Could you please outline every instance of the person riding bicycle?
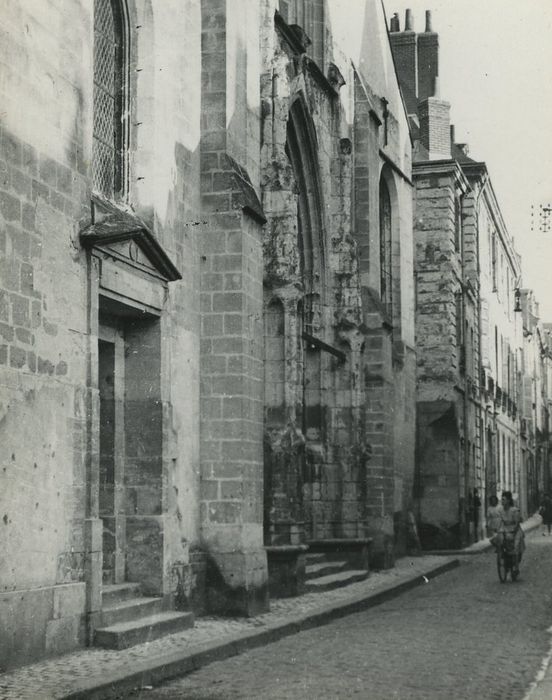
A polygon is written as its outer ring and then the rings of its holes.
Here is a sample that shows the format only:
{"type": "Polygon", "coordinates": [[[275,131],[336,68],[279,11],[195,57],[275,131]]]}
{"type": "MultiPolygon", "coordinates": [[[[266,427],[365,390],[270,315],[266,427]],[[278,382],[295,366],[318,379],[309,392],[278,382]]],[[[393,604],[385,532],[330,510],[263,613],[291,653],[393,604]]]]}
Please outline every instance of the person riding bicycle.
{"type": "Polygon", "coordinates": [[[501,508],[500,512],[501,520],[496,537],[496,544],[499,549],[505,543],[510,543],[513,547],[514,552],[517,556],[517,565],[521,560],[522,555],[525,548],[525,538],[524,533],[521,527],[521,517],[519,509],[515,506],[511,491],[503,491],[501,499],[501,508]]]}

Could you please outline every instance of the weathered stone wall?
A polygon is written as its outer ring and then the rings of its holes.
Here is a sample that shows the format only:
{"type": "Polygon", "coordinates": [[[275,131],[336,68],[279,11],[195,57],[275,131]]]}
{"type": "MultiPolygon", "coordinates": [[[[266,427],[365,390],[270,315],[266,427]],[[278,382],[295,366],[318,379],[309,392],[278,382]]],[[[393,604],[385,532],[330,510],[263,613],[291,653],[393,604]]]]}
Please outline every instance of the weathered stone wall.
{"type": "MultiPolygon", "coordinates": [[[[79,243],[78,232],[90,222],[90,174],[92,131],[92,63],[93,41],[92,3],[51,2],[29,8],[13,4],[2,13],[2,100],[5,105],[0,144],[0,288],[1,307],[0,382],[2,465],[1,603],[0,608],[0,656],[6,665],[69,649],[85,641],[85,610],[93,611],[87,589],[92,562],[101,575],[101,542],[84,523],[90,509],[86,470],[95,445],[89,420],[93,396],[88,390],[96,337],[88,335],[87,258],[79,243]]],[[[172,568],[188,564],[187,545],[199,539],[197,494],[198,476],[198,287],[195,269],[198,201],[199,86],[183,84],[182,75],[196,70],[199,62],[199,18],[196,2],[165,4],[154,12],[145,1],[129,6],[132,41],[131,61],[132,111],[130,204],[146,219],[182,271],[184,280],[172,289],[166,307],[162,357],[171,367],[163,394],[162,443],[164,523],[160,589],[167,594],[177,590],[172,568]]]]}
{"type": "MultiPolygon", "coordinates": [[[[183,276],[160,293],[160,315],[141,324],[118,319],[128,354],[127,429],[121,453],[127,474],[120,514],[127,535],[113,547],[121,555],[115,576],[136,578],[146,590],[200,612],[208,609],[250,614],[267,608],[267,568],[262,531],[268,541],[297,543],[309,538],[374,536],[377,562],[391,564],[395,518],[406,510],[413,476],[414,358],[410,140],[379,2],[354,2],[362,32],[349,47],[340,2],[319,3],[313,26],[315,45],[301,49],[301,34],[275,25],[276,0],[212,0],[156,3],[128,0],[129,192],[114,208],[141,218],[183,276]],[[389,319],[380,299],[379,186],[385,176],[393,199],[393,308],[389,319]],[[302,208],[304,250],[298,245],[298,205],[302,208]],[[285,152],[294,137],[298,144],[292,155],[285,152]]],[[[11,4],[2,15],[2,127],[0,131],[0,441],[3,447],[0,498],[0,629],[0,656],[5,666],[67,650],[89,641],[100,614],[104,540],[100,507],[100,440],[99,326],[108,310],[99,288],[103,273],[113,261],[83,250],[79,235],[102,208],[91,204],[93,84],[93,2],[50,0],[31,9],[11,4]]]]}
{"type": "Polygon", "coordinates": [[[479,342],[478,287],[473,272],[477,267],[477,232],[469,207],[461,204],[467,186],[456,164],[452,160],[446,165],[432,166],[430,162],[421,162],[414,165],[416,189],[415,209],[417,304],[416,316],[418,355],[417,399],[418,405],[417,466],[418,470],[416,493],[418,499],[421,536],[426,546],[438,547],[455,546],[473,537],[473,489],[484,487],[481,477],[479,391],[479,342]]]}
{"type": "Polygon", "coordinates": [[[85,298],[86,265],[78,245],[78,221],[87,214],[87,162],[90,150],[82,145],[88,127],[90,102],[83,90],[89,56],[89,21],[78,4],[66,16],[55,2],[47,2],[36,15],[21,7],[6,8],[2,20],[2,99],[5,104],[0,140],[0,281],[1,315],[0,384],[2,463],[0,558],[0,654],[3,666],[71,648],[83,640],[84,584],[84,535],[86,416],[86,372],[87,328],[85,298]],[[52,45],[52,38],[59,30],[63,36],[63,56],[52,45]]]}
{"type": "Polygon", "coordinates": [[[455,295],[460,289],[460,270],[454,246],[454,186],[449,175],[428,175],[416,177],[415,212],[416,268],[417,299],[416,308],[416,325],[418,356],[418,401],[424,401],[436,399],[453,400],[455,382],[459,365],[459,349],[456,342],[456,308],[455,295]]]}
{"type": "Polygon", "coordinates": [[[332,84],[295,49],[281,29],[275,31],[272,8],[267,11],[263,50],[265,70],[262,93],[264,113],[262,156],[263,172],[263,202],[268,221],[265,242],[265,281],[267,310],[283,305],[284,349],[272,375],[267,375],[267,395],[270,401],[266,414],[268,477],[272,493],[267,498],[269,541],[274,544],[295,543],[307,538],[327,538],[358,534],[358,486],[347,465],[352,419],[350,368],[340,372],[337,359],[302,338],[305,330],[343,353],[337,320],[349,325],[358,323],[359,294],[354,243],[350,236],[351,158],[350,140],[339,138],[348,131],[339,96],[332,84]],[[274,405],[275,381],[283,381],[285,388],[274,405]],[[301,216],[304,253],[298,240],[298,205],[301,216]]]}
{"type": "MultiPolygon", "coordinates": [[[[258,147],[259,120],[259,95],[250,88],[258,79],[257,52],[250,42],[255,33],[241,22],[244,16],[240,4],[204,2],[202,9],[202,106],[204,121],[201,142],[202,210],[207,224],[201,243],[202,360],[201,419],[201,509],[202,539],[207,549],[207,576],[208,604],[212,610],[249,614],[266,609],[268,602],[266,556],[262,547],[262,462],[262,367],[263,353],[261,224],[264,220],[252,179],[258,180],[258,165],[251,160],[258,147]]],[[[256,20],[254,12],[247,22],[256,20]]]]}
{"type": "MultiPolygon", "coordinates": [[[[285,329],[283,346],[274,349],[266,373],[267,482],[273,493],[266,495],[266,540],[272,544],[292,544],[311,539],[376,535],[375,551],[388,550],[392,560],[394,511],[404,509],[413,479],[414,410],[402,412],[405,400],[413,409],[415,368],[412,360],[414,344],[410,159],[404,148],[404,114],[392,114],[384,105],[396,102],[397,87],[394,76],[388,82],[386,95],[377,95],[328,42],[324,48],[328,62],[334,60],[346,83],[337,88],[312,65],[282,27],[274,31],[272,9],[268,11],[262,42],[267,69],[263,77],[263,206],[268,219],[265,241],[265,308],[273,323],[268,324],[266,343],[275,343],[274,325],[285,329]],[[394,306],[389,320],[380,300],[379,189],[383,163],[393,198],[393,235],[392,254],[394,306]],[[304,329],[337,351],[337,356],[302,339],[304,329]],[[297,205],[304,247],[298,240],[297,205]],[[308,319],[303,318],[303,307],[310,309],[308,319]],[[393,365],[394,348],[400,359],[393,365]]],[[[333,35],[331,22],[326,36],[333,35]]]]}

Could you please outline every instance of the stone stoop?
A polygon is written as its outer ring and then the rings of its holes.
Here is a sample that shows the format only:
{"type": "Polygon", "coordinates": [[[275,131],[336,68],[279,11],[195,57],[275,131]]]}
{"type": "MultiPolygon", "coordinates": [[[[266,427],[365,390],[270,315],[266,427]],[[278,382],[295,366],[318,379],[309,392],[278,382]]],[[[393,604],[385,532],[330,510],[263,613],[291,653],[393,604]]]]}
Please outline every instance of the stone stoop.
{"type": "Polygon", "coordinates": [[[366,579],[369,573],[367,569],[350,568],[350,564],[347,559],[339,560],[329,558],[325,553],[307,553],[306,558],[305,581],[305,592],[320,592],[330,590],[348,585],[366,579]]]}
{"type": "Polygon", "coordinates": [[[126,584],[104,585],[102,592],[101,626],[95,630],[94,642],[96,646],[119,650],[156,639],[162,636],[184,630],[194,626],[194,617],[192,613],[164,610],[164,602],[162,598],[141,596],[139,584],[127,583],[126,584]]]}

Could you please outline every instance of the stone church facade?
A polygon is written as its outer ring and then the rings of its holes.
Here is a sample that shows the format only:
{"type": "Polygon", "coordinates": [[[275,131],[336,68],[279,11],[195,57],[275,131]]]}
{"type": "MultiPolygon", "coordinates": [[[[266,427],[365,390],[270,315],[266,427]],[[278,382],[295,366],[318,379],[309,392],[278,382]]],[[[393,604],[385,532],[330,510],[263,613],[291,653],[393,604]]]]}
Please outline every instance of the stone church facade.
{"type": "Polygon", "coordinates": [[[413,483],[415,381],[411,146],[408,123],[394,68],[383,9],[373,0],[343,3],[317,0],[214,0],[153,3],[148,0],[49,0],[38,7],[14,3],[2,15],[1,86],[4,109],[0,133],[0,511],[0,655],[7,667],[96,642],[106,621],[107,597],[123,589],[147,597],[163,619],[164,631],[181,628],[206,611],[250,615],[268,608],[270,595],[300,590],[305,551],[368,553],[371,566],[389,566],[406,545],[406,525],[413,483]]]}

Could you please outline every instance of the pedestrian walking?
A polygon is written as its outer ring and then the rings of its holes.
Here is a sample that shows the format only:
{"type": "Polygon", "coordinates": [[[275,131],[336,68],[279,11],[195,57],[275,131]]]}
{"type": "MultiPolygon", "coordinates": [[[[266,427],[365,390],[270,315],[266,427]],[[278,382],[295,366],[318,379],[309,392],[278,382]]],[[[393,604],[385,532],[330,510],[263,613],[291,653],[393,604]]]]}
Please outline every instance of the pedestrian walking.
{"type": "Polygon", "coordinates": [[[513,541],[513,545],[514,551],[517,556],[517,564],[521,561],[522,555],[525,549],[525,536],[521,526],[521,515],[519,510],[514,504],[514,500],[511,491],[503,491],[501,499],[501,506],[500,513],[501,521],[498,532],[495,538],[496,545],[500,549],[507,538],[513,541]]]}
{"type": "Polygon", "coordinates": [[[501,516],[500,512],[501,508],[499,505],[498,499],[496,495],[491,495],[489,498],[489,505],[486,516],[486,522],[487,536],[492,540],[496,534],[501,524],[501,516]]]}
{"type": "Polygon", "coordinates": [[[548,533],[550,536],[552,529],[552,499],[549,494],[545,494],[542,501],[539,511],[542,518],[543,524],[545,526],[546,530],[542,532],[543,537],[548,533]]]}
{"type": "Polygon", "coordinates": [[[481,504],[481,500],[478,493],[478,489],[474,487],[473,492],[473,512],[474,534],[474,538],[477,542],[479,538],[479,521],[481,504]]]}

